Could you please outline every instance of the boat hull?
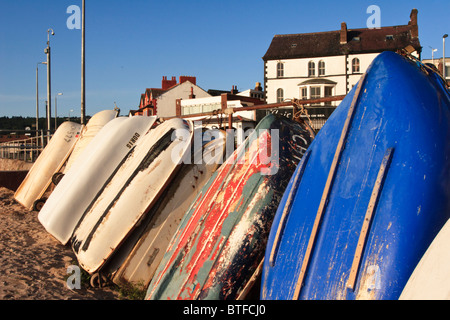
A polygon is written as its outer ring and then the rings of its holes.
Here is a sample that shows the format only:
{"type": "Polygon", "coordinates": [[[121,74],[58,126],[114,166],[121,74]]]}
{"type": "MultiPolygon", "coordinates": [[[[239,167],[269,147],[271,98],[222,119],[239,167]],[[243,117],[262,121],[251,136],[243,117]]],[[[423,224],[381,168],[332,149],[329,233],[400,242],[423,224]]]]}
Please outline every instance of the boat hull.
{"type": "Polygon", "coordinates": [[[397,299],[419,259],[450,214],[450,171],[448,159],[450,155],[450,106],[448,94],[432,75],[421,71],[416,64],[394,53],[384,52],[375,59],[366,74],[330,117],[315,139],[289,185],[278,210],[270,235],[264,263],[261,294],[261,299],[397,299]]]}
{"type": "Polygon", "coordinates": [[[66,173],[78,157],[96,135],[108,122],[112,120],[118,116],[118,111],[114,110],[104,110],[95,114],[89,120],[86,125],[82,127],[80,136],[64,168],[63,173],[66,173]]]}
{"type": "Polygon", "coordinates": [[[133,151],[129,154],[124,162],[98,196],[89,206],[71,238],[72,247],[82,268],[90,273],[95,273],[105,264],[145,216],[148,210],[158,199],[176,172],[189,147],[193,136],[192,124],[181,119],[171,119],[151,130],[137,142],[133,151]]]}
{"type": "Polygon", "coordinates": [[[53,174],[59,171],[67,160],[71,153],[78,139],[82,125],[72,122],[66,121],[59,126],[55,133],[34,164],[21,184],[16,191],[14,196],[16,200],[26,208],[32,211],[34,202],[42,197],[51,184],[53,174]]]}
{"type": "Polygon", "coordinates": [[[400,296],[400,300],[450,300],[450,221],[449,219],[433,241],[418,264],[415,268],[400,296]]]}
{"type": "Polygon", "coordinates": [[[305,126],[282,117],[268,115],[260,122],[256,129],[222,166],[208,182],[194,201],[191,207],[186,213],[165,254],[148,288],[147,299],[236,299],[245,288],[264,255],[265,245],[270,227],[276,208],[290,177],[303,153],[312,139],[305,126]]]}
{"type": "Polygon", "coordinates": [[[120,285],[131,283],[142,285],[147,288],[166,250],[168,245],[185,213],[189,208],[196,195],[216,171],[223,162],[225,151],[225,144],[224,133],[219,137],[203,146],[199,151],[201,155],[197,157],[194,152],[190,163],[182,165],[175,178],[171,181],[170,186],[161,197],[161,200],[152,207],[147,215],[149,222],[143,223],[144,230],[140,231],[139,239],[132,248],[132,250],[125,250],[125,254],[121,252],[113,258],[112,266],[120,264],[118,270],[114,272],[114,267],[109,272],[114,273],[113,282],[120,285]],[[195,159],[202,159],[197,163],[195,159]]]}
{"type": "Polygon", "coordinates": [[[107,182],[124,160],[135,142],[139,140],[153,125],[157,117],[119,117],[108,122],[96,135],[67,172],[55,188],[39,213],[38,218],[40,222],[50,234],[63,244],[67,244],[76,226],[87,208],[96,196],[105,186],[107,182]]]}

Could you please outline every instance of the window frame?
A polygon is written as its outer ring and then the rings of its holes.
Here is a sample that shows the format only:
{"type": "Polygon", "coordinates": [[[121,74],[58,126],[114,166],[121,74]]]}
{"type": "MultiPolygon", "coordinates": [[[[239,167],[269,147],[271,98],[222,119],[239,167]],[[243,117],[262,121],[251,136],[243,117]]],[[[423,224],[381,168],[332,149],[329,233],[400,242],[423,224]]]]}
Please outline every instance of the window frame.
{"type": "Polygon", "coordinates": [[[276,69],[277,78],[280,78],[284,77],[284,63],[282,62],[277,62],[276,69]]]}
{"type": "Polygon", "coordinates": [[[282,88],[278,88],[276,91],[276,99],[277,103],[280,103],[284,101],[284,90],[282,88]]]}
{"type": "Polygon", "coordinates": [[[360,60],[359,58],[355,57],[352,60],[352,72],[353,74],[357,73],[361,73],[360,60]]]}
{"type": "Polygon", "coordinates": [[[315,62],[311,60],[311,61],[308,62],[308,77],[313,77],[317,76],[315,74],[315,62]]]}
{"type": "Polygon", "coordinates": [[[325,76],[325,62],[324,60],[320,60],[318,64],[318,75],[321,76],[325,76]]]}

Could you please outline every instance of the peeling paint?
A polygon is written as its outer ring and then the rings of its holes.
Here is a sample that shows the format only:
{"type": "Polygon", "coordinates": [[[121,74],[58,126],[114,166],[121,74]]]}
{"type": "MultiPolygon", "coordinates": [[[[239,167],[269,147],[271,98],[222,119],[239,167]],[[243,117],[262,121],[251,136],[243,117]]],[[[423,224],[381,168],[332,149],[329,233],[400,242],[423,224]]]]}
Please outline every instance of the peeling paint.
{"type": "Polygon", "coordinates": [[[307,142],[312,140],[301,127],[289,121],[270,115],[268,120],[260,122],[273,126],[286,125],[289,129],[280,142],[286,149],[280,148],[284,154],[280,160],[280,167],[276,175],[261,175],[261,169],[270,167],[272,163],[264,164],[260,162],[261,143],[269,144],[271,139],[268,129],[256,139],[248,139],[241,147],[246,147],[244,154],[240,148],[234,154],[242,156],[244,161],[237,160],[232,162],[228,160],[219,169],[208,188],[203,190],[201,196],[196,200],[195,205],[186,214],[148,289],[147,298],[156,299],[233,299],[244,286],[263,257],[267,237],[276,207],[283,192],[274,193],[274,184],[278,187],[286,185],[295,168],[295,162],[287,161],[286,155],[298,154],[298,149],[291,148],[284,140],[290,141],[290,132],[304,135],[307,142]]]}

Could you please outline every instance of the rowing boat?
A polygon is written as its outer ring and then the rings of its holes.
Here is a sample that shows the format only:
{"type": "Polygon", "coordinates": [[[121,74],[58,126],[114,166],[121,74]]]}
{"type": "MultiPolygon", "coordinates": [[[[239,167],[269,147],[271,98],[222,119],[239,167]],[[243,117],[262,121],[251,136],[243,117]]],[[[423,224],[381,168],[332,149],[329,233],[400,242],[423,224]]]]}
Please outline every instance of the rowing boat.
{"type": "Polygon", "coordinates": [[[97,272],[103,266],[143,219],[151,206],[155,203],[173,178],[190,149],[193,132],[192,123],[178,118],[174,118],[162,123],[139,139],[118,170],[88,207],[75,230],[71,239],[71,245],[81,267],[90,274],[97,272]]]}
{"type": "Polygon", "coordinates": [[[76,226],[87,208],[96,196],[105,186],[124,161],[136,142],[151,128],[157,117],[137,117],[118,117],[108,122],[94,137],[63,177],[53,191],[39,213],[38,218],[40,222],[50,234],[63,244],[67,244],[76,226]]]}
{"type": "Polygon", "coordinates": [[[195,197],[223,162],[225,151],[225,137],[223,133],[219,137],[205,144],[196,151],[199,155],[192,151],[192,160],[182,166],[168,188],[147,214],[149,222],[142,223],[143,231],[139,230],[138,241],[131,241],[135,245],[129,250],[120,250],[120,255],[115,255],[111,264],[121,265],[116,272],[114,268],[109,272],[114,273],[112,280],[119,285],[127,284],[142,285],[147,288],[166,250],[169,243],[185,213],[189,208],[195,197]]]}
{"type": "Polygon", "coordinates": [[[283,117],[270,114],[264,118],[242,144],[226,161],[204,187],[184,216],[148,288],[146,299],[237,299],[248,284],[264,255],[265,246],[273,217],[284,190],[303,153],[311,142],[312,138],[306,125],[283,117]]]}
{"type": "Polygon", "coordinates": [[[398,299],[414,268],[450,214],[450,105],[449,92],[434,71],[418,62],[391,52],[384,52],[376,57],[364,76],[336,109],[315,138],[292,178],[277,212],[269,238],[263,269],[261,299],[398,299]]]}
{"type": "Polygon", "coordinates": [[[70,155],[78,139],[81,129],[81,125],[70,121],[66,121],[60,125],[48,143],[31,168],[23,181],[16,191],[14,197],[19,203],[29,210],[36,209],[40,209],[40,205],[45,201],[44,194],[49,188],[52,182],[52,177],[55,173],[60,171],[70,155]]]}

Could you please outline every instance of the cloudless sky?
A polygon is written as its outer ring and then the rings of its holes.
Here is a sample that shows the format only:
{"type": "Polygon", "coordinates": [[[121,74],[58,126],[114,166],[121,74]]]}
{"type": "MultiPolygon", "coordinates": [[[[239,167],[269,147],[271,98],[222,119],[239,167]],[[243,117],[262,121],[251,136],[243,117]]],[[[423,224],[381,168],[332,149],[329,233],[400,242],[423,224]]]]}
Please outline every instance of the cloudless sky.
{"type": "MultiPolygon", "coordinates": [[[[115,101],[123,116],[131,109],[137,109],[141,95],[146,88],[161,87],[161,77],[197,76],[197,84],[205,90],[212,89],[230,90],[234,84],[241,91],[254,87],[256,82],[263,82],[263,57],[274,35],[339,30],[341,22],[346,22],[349,28],[366,28],[366,21],[371,15],[365,12],[370,5],[378,5],[381,10],[381,26],[403,25],[408,23],[411,9],[418,8],[419,38],[423,49],[422,58],[431,58],[431,47],[439,49],[433,57],[442,57],[442,35],[450,32],[450,0],[351,0],[347,1],[265,0],[254,1],[240,0],[163,0],[86,0],[86,115],[92,115],[99,111],[114,108],[115,101]]],[[[81,30],[68,30],[66,23],[71,14],[66,12],[69,5],[78,5],[81,9],[81,0],[0,0],[0,116],[36,116],[36,63],[46,60],[45,50],[47,39],[47,29],[52,28],[56,34],[50,37],[52,60],[52,116],[54,116],[54,96],[59,92],[64,94],[57,98],[58,116],[67,116],[72,108],[71,116],[80,116],[81,86],[81,30]]],[[[45,116],[46,85],[46,65],[39,65],[39,77],[40,117],[45,116]]]]}

